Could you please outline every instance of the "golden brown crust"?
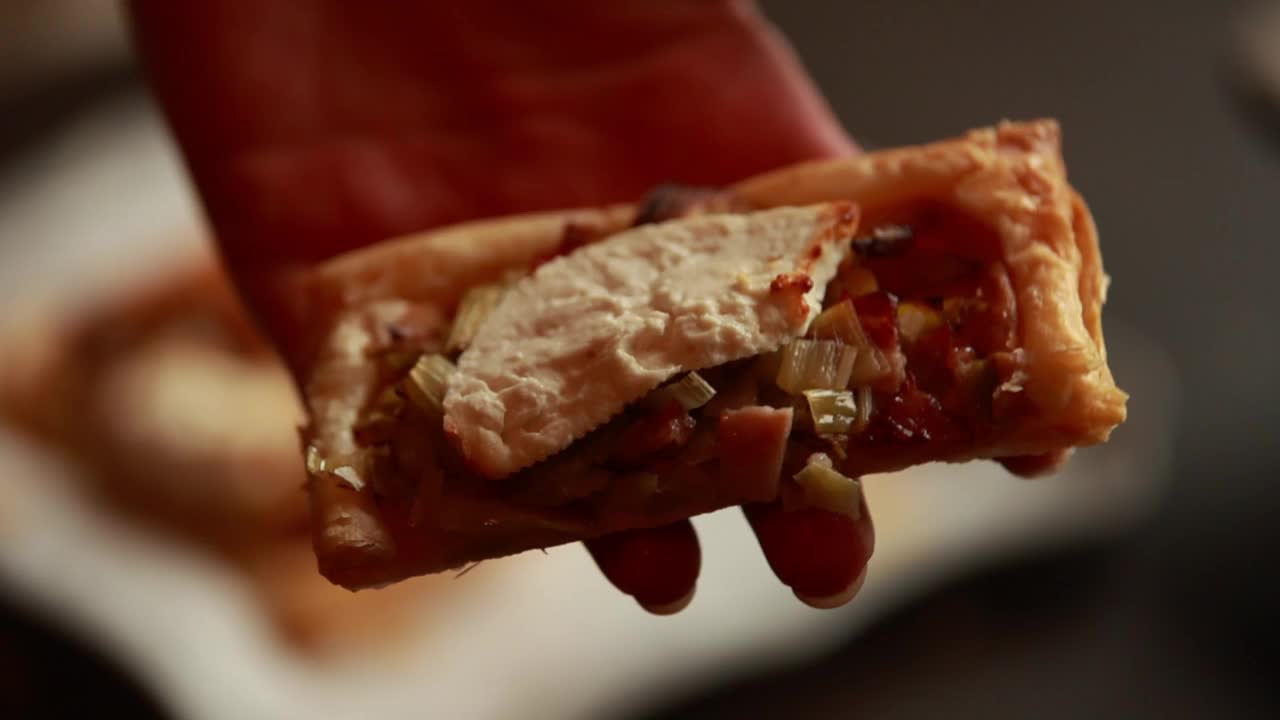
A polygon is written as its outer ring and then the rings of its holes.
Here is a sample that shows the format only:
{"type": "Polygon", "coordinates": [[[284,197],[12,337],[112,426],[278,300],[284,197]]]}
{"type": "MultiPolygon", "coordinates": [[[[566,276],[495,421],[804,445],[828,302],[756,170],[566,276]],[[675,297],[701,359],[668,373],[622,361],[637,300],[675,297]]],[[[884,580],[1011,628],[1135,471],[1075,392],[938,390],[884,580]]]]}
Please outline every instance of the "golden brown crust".
{"type": "MultiPolygon", "coordinates": [[[[743,181],[731,188],[759,208],[853,199],[869,217],[897,205],[921,199],[941,200],[985,222],[997,232],[1016,300],[1026,382],[1006,390],[1030,397],[1038,412],[996,428],[994,444],[972,448],[970,454],[946,460],[1027,455],[1101,442],[1124,417],[1126,395],[1115,386],[1106,363],[1100,316],[1106,286],[1095,229],[1081,198],[1067,183],[1057,123],[1048,120],[976,130],[951,141],[788,167],[743,181]]],[[[634,211],[622,206],[594,213],[582,210],[479,222],[404,238],[339,259],[306,281],[307,293],[328,299],[314,304],[339,310],[327,325],[320,358],[306,388],[313,420],[308,437],[326,453],[351,451],[350,426],[373,386],[363,351],[376,324],[411,312],[435,314],[435,322],[445,322],[463,289],[524,265],[558,246],[565,222],[586,220],[614,230],[626,226],[634,211]]],[[[358,585],[441,569],[440,562],[493,556],[537,546],[542,536],[512,536],[499,546],[475,550],[470,556],[435,529],[409,529],[390,523],[364,494],[341,487],[313,487],[317,548],[325,573],[338,582],[358,585]]]]}

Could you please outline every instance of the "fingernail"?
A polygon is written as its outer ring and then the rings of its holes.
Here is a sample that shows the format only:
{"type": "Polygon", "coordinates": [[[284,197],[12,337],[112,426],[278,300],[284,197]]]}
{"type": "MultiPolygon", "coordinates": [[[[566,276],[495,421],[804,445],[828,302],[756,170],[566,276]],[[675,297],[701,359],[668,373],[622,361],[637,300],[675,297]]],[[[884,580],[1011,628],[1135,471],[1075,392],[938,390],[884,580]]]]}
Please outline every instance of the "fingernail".
{"type": "Polygon", "coordinates": [[[852,600],[860,590],[865,580],[867,571],[865,566],[860,573],[844,591],[836,594],[824,597],[809,597],[798,592],[794,593],[799,600],[808,606],[818,609],[833,609],[843,606],[852,600]]]}
{"type": "Polygon", "coordinates": [[[690,603],[694,596],[696,590],[696,586],[690,589],[688,593],[681,598],[673,602],[663,604],[651,605],[640,603],[641,607],[652,614],[660,616],[666,616],[675,614],[686,608],[690,603]]]}

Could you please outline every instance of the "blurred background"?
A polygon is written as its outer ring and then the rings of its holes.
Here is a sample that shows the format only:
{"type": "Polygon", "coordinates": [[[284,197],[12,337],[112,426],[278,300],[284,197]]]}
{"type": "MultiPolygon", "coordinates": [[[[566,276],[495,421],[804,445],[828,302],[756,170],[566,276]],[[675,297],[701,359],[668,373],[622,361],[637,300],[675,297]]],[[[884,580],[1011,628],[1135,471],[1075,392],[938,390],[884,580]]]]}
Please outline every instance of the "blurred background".
{"type": "MultiPolygon", "coordinates": [[[[855,605],[830,614],[803,609],[772,582],[739,520],[724,513],[700,520],[707,568],[693,608],[675,619],[648,618],[608,589],[578,547],[486,565],[465,577],[418,584],[390,596],[340,596],[312,582],[288,510],[224,489],[286,451],[265,441],[246,450],[235,428],[212,427],[210,444],[229,461],[212,476],[200,454],[170,458],[185,484],[146,475],[90,437],[99,393],[185,428],[248,380],[279,389],[270,356],[239,341],[216,286],[194,298],[175,295],[161,283],[208,267],[202,227],[174,153],[130,57],[114,4],[95,0],[0,0],[0,315],[5,371],[59,367],[61,381],[26,375],[48,413],[13,417],[0,432],[0,717],[73,717],[110,707],[140,718],[464,717],[699,718],[740,717],[1277,717],[1278,594],[1272,576],[1280,524],[1280,380],[1274,368],[1280,342],[1272,320],[1280,225],[1280,4],[1272,2],[930,2],[911,0],[762,4],[791,40],[845,124],[868,149],[942,138],[1004,118],[1057,117],[1063,125],[1071,180],[1091,200],[1113,284],[1107,308],[1108,340],[1117,381],[1132,394],[1131,419],[1108,446],[1084,452],[1061,477],[1025,484],[981,466],[868,480],[880,538],[864,594],[855,605]],[[166,309],[158,329],[104,341],[99,331],[138,302],[166,309]],[[156,365],[209,392],[160,413],[174,397],[156,365]],[[238,537],[193,522],[217,503],[238,537]],[[84,367],[86,341],[102,359],[84,367]]],[[[127,435],[144,456],[158,430],[127,435]]]]}

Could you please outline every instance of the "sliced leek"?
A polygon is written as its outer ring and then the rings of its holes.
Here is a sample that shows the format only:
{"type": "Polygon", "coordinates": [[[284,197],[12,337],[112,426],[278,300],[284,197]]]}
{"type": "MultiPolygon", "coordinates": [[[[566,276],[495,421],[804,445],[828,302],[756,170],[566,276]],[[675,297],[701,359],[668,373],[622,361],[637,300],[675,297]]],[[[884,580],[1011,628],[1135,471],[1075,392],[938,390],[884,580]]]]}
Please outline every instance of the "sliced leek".
{"type": "Polygon", "coordinates": [[[859,433],[865,430],[870,422],[872,413],[874,409],[874,405],[872,389],[868,386],[862,386],[857,389],[856,394],[857,418],[854,424],[850,429],[850,433],[859,433]]]}
{"type": "Polygon", "coordinates": [[[831,467],[830,460],[824,455],[815,455],[794,477],[797,484],[803,489],[805,502],[811,506],[818,507],[849,516],[855,520],[860,517],[862,492],[860,482],[842,474],[831,467]]]}
{"type": "Polygon", "coordinates": [[[422,356],[410,372],[404,387],[411,401],[421,409],[425,411],[438,414],[443,412],[443,400],[449,381],[455,370],[455,366],[446,358],[436,353],[422,356]]]}
{"type": "Polygon", "coordinates": [[[863,330],[852,301],[844,300],[826,309],[814,319],[810,329],[810,334],[813,338],[823,340],[836,340],[858,348],[869,347],[870,343],[863,330]]]}
{"type": "Polygon", "coordinates": [[[461,299],[450,333],[445,345],[445,352],[452,353],[465,350],[470,344],[479,328],[501,299],[506,290],[506,284],[488,284],[474,287],[466,291],[461,299]]]}
{"type": "Polygon", "coordinates": [[[710,401],[716,394],[716,389],[695,371],[686,374],[678,380],[656,390],[647,397],[646,404],[652,408],[660,408],[665,407],[674,402],[678,404],[687,412],[701,407],[710,401]]]}
{"type": "Polygon", "coordinates": [[[880,348],[872,346],[858,353],[850,378],[851,386],[864,386],[876,383],[882,379],[893,375],[894,371],[893,365],[880,348]]]}
{"type": "Polygon", "coordinates": [[[853,392],[832,390],[807,390],[802,393],[806,399],[815,432],[821,435],[846,434],[857,423],[859,415],[853,392]]]}
{"type": "Polygon", "coordinates": [[[356,468],[351,466],[343,466],[335,468],[331,471],[333,475],[345,482],[350,488],[356,491],[362,491],[366,484],[356,468]]]}
{"type": "Polygon", "coordinates": [[[918,302],[906,301],[898,305],[897,312],[897,323],[902,337],[909,342],[914,342],[940,326],[943,321],[942,316],[935,310],[927,305],[918,302]]]}
{"type": "Polygon", "coordinates": [[[857,352],[850,378],[853,385],[863,385],[872,383],[892,373],[892,367],[882,351],[870,339],[863,328],[853,304],[851,300],[844,300],[824,310],[814,321],[810,330],[812,337],[819,340],[834,340],[856,348],[857,352]]]}
{"type": "Polygon", "coordinates": [[[306,470],[309,475],[318,475],[326,470],[326,464],[324,459],[314,445],[307,445],[305,456],[305,464],[306,470]]]}
{"type": "Polygon", "coordinates": [[[858,353],[856,348],[836,341],[799,339],[783,347],[780,366],[776,380],[778,386],[786,392],[797,394],[809,389],[822,389],[841,390],[847,387],[858,353]]]}

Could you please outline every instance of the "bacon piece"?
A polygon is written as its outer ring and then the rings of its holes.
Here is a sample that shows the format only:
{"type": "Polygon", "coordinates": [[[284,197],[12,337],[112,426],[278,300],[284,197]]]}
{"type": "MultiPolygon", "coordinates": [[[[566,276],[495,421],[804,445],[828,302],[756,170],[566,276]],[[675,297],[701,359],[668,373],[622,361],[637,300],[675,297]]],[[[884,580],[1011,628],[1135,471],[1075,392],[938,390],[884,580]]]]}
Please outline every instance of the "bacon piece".
{"type": "Polygon", "coordinates": [[[620,443],[614,459],[628,464],[638,462],[667,449],[683,447],[691,437],[697,422],[674,401],[670,406],[649,414],[639,419],[628,428],[620,443]]]}
{"type": "Polygon", "coordinates": [[[884,352],[894,352],[898,349],[897,308],[897,298],[886,292],[881,291],[852,299],[862,327],[873,342],[884,352]]]}
{"type": "Polygon", "coordinates": [[[721,415],[718,433],[721,460],[720,467],[721,482],[727,487],[734,486],[745,500],[762,502],[774,499],[778,491],[778,485],[792,424],[792,412],[791,408],[779,409],[763,406],[752,406],[740,409],[726,411],[721,415]]]}

